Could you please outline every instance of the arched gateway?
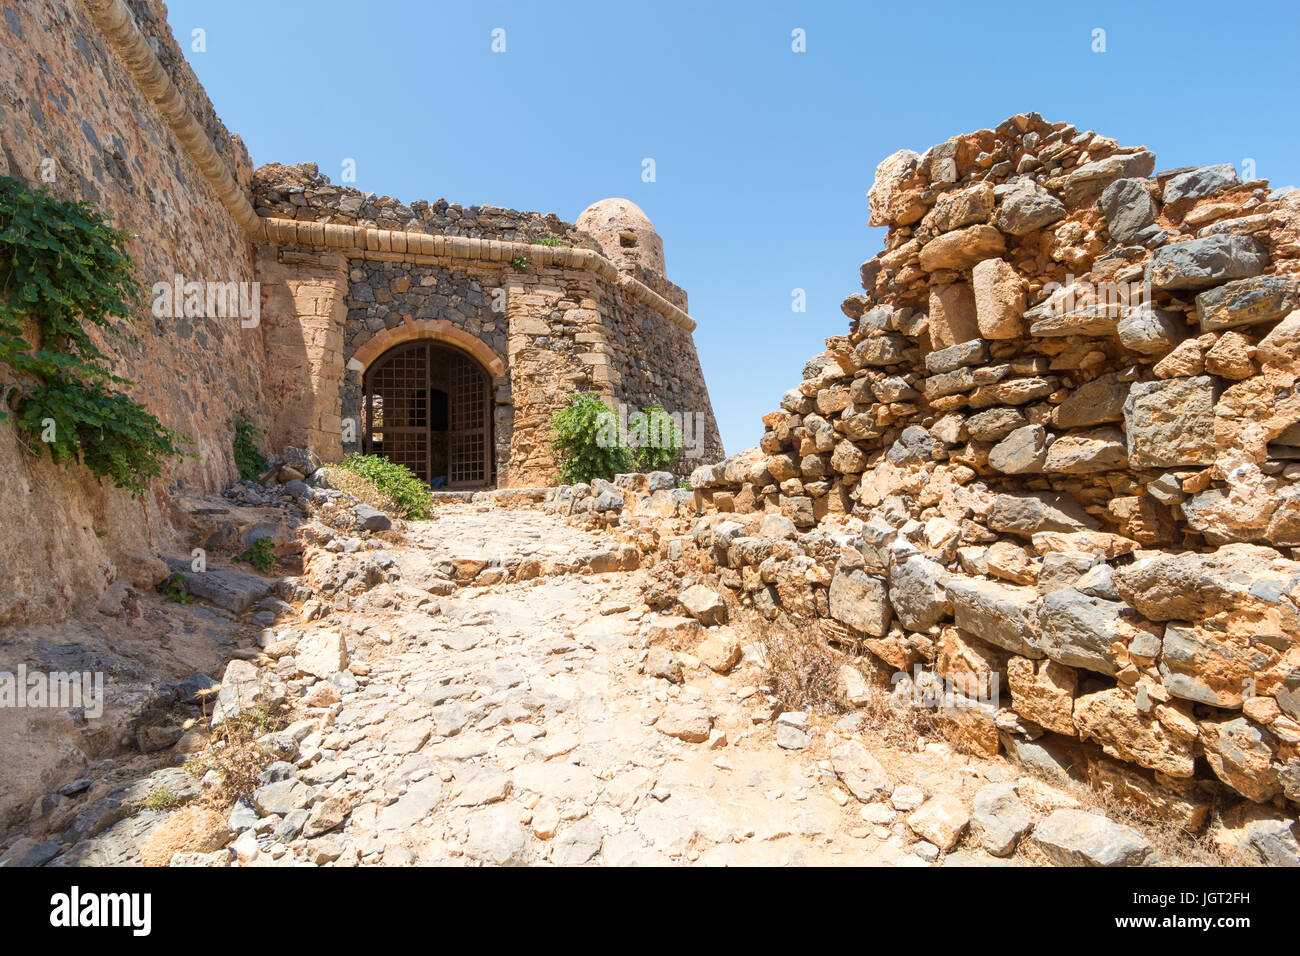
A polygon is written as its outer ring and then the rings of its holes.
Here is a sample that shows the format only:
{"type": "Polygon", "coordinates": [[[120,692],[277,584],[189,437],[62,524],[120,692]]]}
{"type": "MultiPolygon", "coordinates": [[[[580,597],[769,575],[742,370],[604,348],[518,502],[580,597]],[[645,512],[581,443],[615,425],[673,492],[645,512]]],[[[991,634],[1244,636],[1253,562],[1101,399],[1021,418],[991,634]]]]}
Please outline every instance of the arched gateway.
{"type": "Polygon", "coordinates": [[[494,483],[491,376],[476,360],[460,350],[429,338],[400,343],[384,352],[364,371],[362,396],[363,452],[382,456],[407,467],[434,488],[467,489],[488,487],[494,483]]]}

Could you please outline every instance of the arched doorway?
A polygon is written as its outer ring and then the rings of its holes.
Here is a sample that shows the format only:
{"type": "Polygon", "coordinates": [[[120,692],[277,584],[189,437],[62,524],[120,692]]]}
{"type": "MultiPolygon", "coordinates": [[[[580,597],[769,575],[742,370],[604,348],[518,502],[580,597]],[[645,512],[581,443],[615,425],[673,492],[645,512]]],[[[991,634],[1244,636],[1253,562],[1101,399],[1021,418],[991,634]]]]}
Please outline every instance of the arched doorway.
{"type": "Polygon", "coordinates": [[[456,349],[425,338],[400,344],[387,350],[367,368],[362,383],[363,452],[380,455],[407,467],[434,488],[463,489],[489,487],[494,481],[490,375],[472,358],[456,349]]]}

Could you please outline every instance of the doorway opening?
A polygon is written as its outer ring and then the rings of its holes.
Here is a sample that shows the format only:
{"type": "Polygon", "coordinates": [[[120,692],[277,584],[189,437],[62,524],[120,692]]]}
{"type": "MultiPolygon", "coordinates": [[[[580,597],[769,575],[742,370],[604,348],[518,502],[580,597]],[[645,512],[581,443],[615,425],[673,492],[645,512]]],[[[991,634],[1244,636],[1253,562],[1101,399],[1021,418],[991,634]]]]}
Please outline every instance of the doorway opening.
{"type": "Polygon", "coordinates": [[[363,451],[404,465],[435,489],[459,490],[489,487],[495,483],[491,377],[474,359],[455,348],[427,339],[398,344],[384,353],[364,372],[362,397],[363,451]]]}

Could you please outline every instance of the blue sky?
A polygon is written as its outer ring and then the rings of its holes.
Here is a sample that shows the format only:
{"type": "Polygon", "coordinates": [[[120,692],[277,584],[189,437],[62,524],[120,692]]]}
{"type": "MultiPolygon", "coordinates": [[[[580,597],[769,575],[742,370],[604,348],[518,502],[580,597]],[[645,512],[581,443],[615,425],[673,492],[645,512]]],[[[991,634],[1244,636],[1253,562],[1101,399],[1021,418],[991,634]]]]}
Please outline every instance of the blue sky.
{"type": "Polygon", "coordinates": [[[880,249],[883,230],[867,227],[866,196],[878,161],[901,147],[918,149],[1029,110],[1155,150],[1159,168],[1254,159],[1257,174],[1281,185],[1300,182],[1300,61],[1293,49],[1300,7],[1293,3],[1005,3],[996,10],[970,2],[882,3],[472,2],[465,0],[169,0],[170,23],[225,123],[244,138],[255,163],[315,161],[337,183],[344,158],[356,159],[357,187],[409,201],[424,198],[554,212],[569,221],[600,197],[625,196],[643,207],[664,240],[669,277],[689,292],[697,346],[726,448],[731,454],[758,442],[762,414],[774,408],[827,336],[847,329],[838,303],[858,288],[858,265],[880,249]],[[195,27],[206,31],[206,52],[188,52],[195,27]],[[656,182],[642,182],[642,160],[655,159],[656,182]],[[806,312],[790,310],[795,288],[806,290],[806,312]],[[806,34],[806,53],[791,51],[794,29],[806,34]],[[505,53],[490,50],[496,28],[505,30],[505,53]],[[1106,52],[1091,51],[1096,28],[1105,30],[1106,52]]]}

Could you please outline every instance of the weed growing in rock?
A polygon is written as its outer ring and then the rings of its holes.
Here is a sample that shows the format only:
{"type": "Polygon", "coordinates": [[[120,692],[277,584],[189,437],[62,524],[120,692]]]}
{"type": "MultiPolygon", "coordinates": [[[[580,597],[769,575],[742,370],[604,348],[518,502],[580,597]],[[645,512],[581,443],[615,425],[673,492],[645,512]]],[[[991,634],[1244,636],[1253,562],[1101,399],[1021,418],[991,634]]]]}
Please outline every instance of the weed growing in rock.
{"type": "Polygon", "coordinates": [[[511,264],[515,271],[522,273],[527,273],[529,270],[529,265],[527,257],[523,256],[512,257],[511,264]]]}
{"type": "Polygon", "coordinates": [[[0,362],[17,380],[0,386],[0,419],[15,413],[15,423],[31,454],[44,444],[57,464],[82,464],[98,479],[107,479],[138,497],[162,471],[165,459],[182,453],[180,444],[189,440],[164,426],[143,405],[118,389],[133,383],[113,373],[113,359],[97,345],[91,327],[130,347],[139,345],[128,330],[141,299],[132,261],[125,248],[132,235],[110,227],[108,217],[86,202],[64,202],[9,177],[0,177],[0,354],[0,362]]]}
{"type": "Polygon", "coordinates": [[[269,573],[275,568],[276,560],[272,538],[268,536],[263,536],[254,540],[248,549],[238,556],[236,560],[248,562],[257,570],[263,573],[269,573]]]}
{"type": "Polygon", "coordinates": [[[258,448],[258,443],[265,434],[263,430],[258,428],[249,420],[241,418],[234,424],[233,451],[234,458],[241,480],[257,481],[267,469],[267,461],[258,448]]]}
{"type": "Polygon", "coordinates": [[[185,769],[198,779],[215,770],[220,779],[216,787],[207,793],[208,800],[218,807],[228,806],[240,798],[248,796],[259,785],[258,776],[272,758],[257,747],[258,738],[279,730],[287,723],[283,706],[259,699],[236,715],[225,720],[215,730],[207,749],[185,764],[185,769]]]}
{"type": "Polygon", "coordinates": [[[173,809],[179,806],[185,801],[169,787],[164,786],[152,792],[140,805],[141,809],[157,811],[165,811],[173,809]]]}
{"type": "Polygon", "coordinates": [[[363,478],[383,495],[397,503],[402,516],[416,520],[428,518],[432,511],[432,495],[428,487],[408,468],[380,456],[351,453],[338,463],[338,468],[363,478]]]}
{"type": "Polygon", "coordinates": [[[187,582],[183,574],[175,573],[159,586],[159,590],[164,598],[168,601],[185,605],[192,603],[196,598],[188,591],[187,582]]]}
{"type": "Polygon", "coordinates": [[[641,437],[629,443],[629,452],[638,471],[645,472],[669,470],[678,460],[683,448],[683,438],[682,429],[663,407],[656,404],[642,407],[629,418],[629,435],[641,437]]]}
{"type": "Polygon", "coordinates": [[[551,247],[557,247],[563,245],[563,240],[552,233],[548,233],[545,237],[533,240],[533,244],[551,247]]]}
{"type": "Polygon", "coordinates": [[[401,516],[406,516],[406,508],[390,495],[380,490],[374,482],[354,472],[335,466],[327,470],[327,480],[330,486],[354,497],[361,502],[387,514],[401,516]]]}

